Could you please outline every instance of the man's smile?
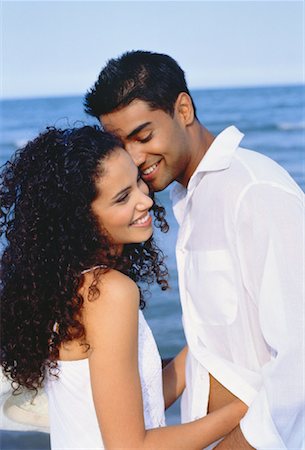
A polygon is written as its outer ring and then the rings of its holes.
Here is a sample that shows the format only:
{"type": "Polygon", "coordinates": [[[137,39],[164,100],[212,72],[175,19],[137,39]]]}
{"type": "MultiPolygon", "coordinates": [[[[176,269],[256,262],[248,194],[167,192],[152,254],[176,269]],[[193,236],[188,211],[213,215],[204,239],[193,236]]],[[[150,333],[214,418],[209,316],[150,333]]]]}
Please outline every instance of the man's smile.
{"type": "Polygon", "coordinates": [[[159,167],[160,161],[154,163],[148,167],[144,169],[141,169],[141,172],[143,180],[148,181],[152,180],[157,172],[159,167]]]}
{"type": "Polygon", "coordinates": [[[156,168],[158,164],[154,163],[156,164],[154,164],[146,169],[142,171],[143,175],[148,175],[153,172],[156,168]]]}

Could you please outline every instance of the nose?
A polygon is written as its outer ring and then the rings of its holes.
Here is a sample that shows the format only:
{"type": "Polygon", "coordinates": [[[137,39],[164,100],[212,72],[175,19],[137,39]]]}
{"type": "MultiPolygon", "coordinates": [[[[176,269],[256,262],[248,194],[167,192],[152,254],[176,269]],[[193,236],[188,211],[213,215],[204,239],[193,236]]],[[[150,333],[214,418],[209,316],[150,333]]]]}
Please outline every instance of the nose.
{"type": "Polygon", "coordinates": [[[145,157],[144,153],[141,152],[139,148],[139,145],[136,145],[136,143],[130,142],[125,144],[125,148],[133,160],[136,166],[138,167],[142,165],[145,161],[145,157]]]}
{"type": "Polygon", "coordinates": [[[143,187],[139,190],[140,195],[139,196],[139,200],[137,204],[137,208],[142,211],[143,210],[150,209],[152,206],[153,205],[153,201],[149,195],[149,189],[147,185],[143,182],[142,183],[143,187]]]}

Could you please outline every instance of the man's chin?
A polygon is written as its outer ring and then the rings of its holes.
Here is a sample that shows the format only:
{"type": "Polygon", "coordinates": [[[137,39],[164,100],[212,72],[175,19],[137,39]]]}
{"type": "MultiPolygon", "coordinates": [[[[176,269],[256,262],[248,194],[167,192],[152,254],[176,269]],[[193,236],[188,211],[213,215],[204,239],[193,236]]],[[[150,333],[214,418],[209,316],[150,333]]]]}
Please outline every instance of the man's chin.
{"type": "Polygon", "coordinates": [[[163,182],[156,180],[154,180],[149,183],[146,184],[148,184],[150,189],[155,192],[159,192],[162,191],[168,187],[172,182],[172,181],[167,182],[163,182]]]}

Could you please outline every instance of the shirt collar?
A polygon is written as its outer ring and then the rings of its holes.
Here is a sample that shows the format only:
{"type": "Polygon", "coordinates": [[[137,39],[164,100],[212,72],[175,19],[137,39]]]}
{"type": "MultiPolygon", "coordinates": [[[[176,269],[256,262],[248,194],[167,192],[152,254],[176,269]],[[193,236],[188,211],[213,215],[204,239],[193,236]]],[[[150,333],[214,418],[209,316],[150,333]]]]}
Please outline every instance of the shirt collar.
{"type": "Polygon", "coordinates": [[[187,187],[188,190],[192,189],[196,184],[196,179],[201,178],[197,175],[204,172],[209,172],[223,170],[230,167],[233,156],[241,141],[244,136],[235,126],[230,126],[224,130],[216,137],[198,165],[196,169],[191,177],[187,187]]]}
{"type": "Polygon", "coordinates": [[[218,171],[229,167],[234,153],[241,141],[244,136],[235,126],[230,126],[220,133],[214,140],[197,167],[191,178],[199,172],[218,171]]]}
{"type": "Polygon", "coordinates": [[[197,184],[203,172],[209,172],[227,169],[230,165],[235,151],[238,147],[244,135],[234,126],[230,126],[221,132],[214,140],[198,165],[191,177],[186,190],[180,183],[174,183],[170,193],[170,197],[174,206],[181,202],[181,201],[185,196],[187,191],[192,190],[197,184]]]}

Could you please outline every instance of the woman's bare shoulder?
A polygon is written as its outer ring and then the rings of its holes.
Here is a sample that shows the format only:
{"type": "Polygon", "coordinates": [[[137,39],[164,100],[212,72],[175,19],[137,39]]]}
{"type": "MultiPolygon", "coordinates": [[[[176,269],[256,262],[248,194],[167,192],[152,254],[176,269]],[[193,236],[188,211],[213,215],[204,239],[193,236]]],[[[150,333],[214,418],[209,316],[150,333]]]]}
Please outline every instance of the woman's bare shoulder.
{"type": "Polygon", "coordinates": [[[84,274],[84,282],[80,293],[83,295],[85,302],[93,305],[101,302],[105,303],[110,302],[113,304],[126,303],[126,300],[139,304],[139,289],[136,283],[128,276],[115,269],[103,270],[98,273],[94,270],[84,274]]]}
{"type": "Polygon", "coordinates": [[[84,300],[82,312],[82,320],[85,327],[87,340],[91,347],[97,350],[99,347],[104,353],[107,342],[111,345],[116,338],[120,338],[120,342],[127,340],[132,336],[136,340],[136,334],[138,318],[139,302],[140,295],[138,287],[135,282],[127,276],[116,270],[109,270],[101,274],[97,279],[96,274],[86,273],[82,293],[84,300]]]}

